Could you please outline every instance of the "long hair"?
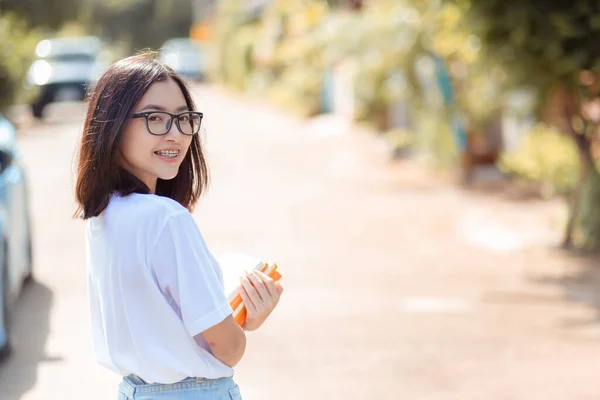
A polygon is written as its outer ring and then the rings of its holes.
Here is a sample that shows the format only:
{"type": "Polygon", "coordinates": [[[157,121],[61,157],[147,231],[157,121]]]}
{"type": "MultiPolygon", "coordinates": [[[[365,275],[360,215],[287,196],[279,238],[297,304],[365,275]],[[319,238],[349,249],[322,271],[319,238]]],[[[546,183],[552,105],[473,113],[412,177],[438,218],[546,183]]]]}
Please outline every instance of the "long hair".
{"type": "MultiPolygon", "coordinates": [[[[100,215],[107,206],[113,193],[123,196],[133,193],[149,193],[150,189],[140,180],[120,166],[118,152],[124,128],[129,120],[135,106],[153,83],[171,79],[179,86],[190,110],[196,110],[189,88],[179,75],[170,68],[158,60],[154,54],[145,53],[120,60],[109,67],[88,95],[89,103],[78,153],[77,171],[75,194],[78,206],[73,217],[86,219],[100,215]]],[[[208,184],[209,178],[208,169],[201,145],[199,135],[194,135],[188,151],[183,160],[176,177],[170,180],[157,179],[156,194],[174,199],[191,212],[208,184]]]]}

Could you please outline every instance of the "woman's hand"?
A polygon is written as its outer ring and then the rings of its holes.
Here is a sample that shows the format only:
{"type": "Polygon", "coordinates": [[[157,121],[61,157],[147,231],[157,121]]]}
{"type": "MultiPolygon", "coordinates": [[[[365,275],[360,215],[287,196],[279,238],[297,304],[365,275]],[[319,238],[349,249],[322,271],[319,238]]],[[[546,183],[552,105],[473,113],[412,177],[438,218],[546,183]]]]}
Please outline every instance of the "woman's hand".
{"type": "Polygon", "coordinates": [[[240,278],[241,284],[239,288],[239,292],[247,312],[246,320],[242,328],[247,331],[252,331],[258,329],[264,322],[273,310],[279,301],[283,288],[279,282],[276,282],[268,276],[260,271],[255,270],[250,273],[246,273],[246,277],[240,278]]]}

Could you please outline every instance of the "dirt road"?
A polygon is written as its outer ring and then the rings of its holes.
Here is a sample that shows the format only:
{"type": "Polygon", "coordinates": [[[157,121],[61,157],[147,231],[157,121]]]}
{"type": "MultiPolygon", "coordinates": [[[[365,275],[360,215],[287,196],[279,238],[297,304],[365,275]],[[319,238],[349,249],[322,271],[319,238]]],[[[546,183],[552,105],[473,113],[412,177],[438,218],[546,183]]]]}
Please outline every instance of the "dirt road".
{"type": "MultiPolygon", "coordinates": [[[[250,334],[247,354],[235,373],[246,400],[365,399],[498,399],[554,400],[597,399],[600,395],[597,375],[600,365],[599,280],[591,261],[570,259],[550,249],[559,236],[563,214],[559,203],[531,201],[517,204],[495,197],[469,194],[432,178],[413,163],[390,165],[380,145],[370,137],[346,132],[342,126],[327,118],[304,122],[214,89],[200,86],[195,90],[206,121],[205,140],[212,172],[212,188],[195,213],[199,225],[215,254],[233,251],[271,258],[281,265],[286,291],[279,308],[262,330],[250,334]]],[[[90,345],[85,280],[83,222],[73,220],[72,159],[82,122],[83,108],[76,106],[56,113],[47,123],[25,126],[19,135],[30,176],[35,240],[35,283],[24,292],[14,313],[15,356],[0,367],[0,400],[114,399],[119,378],[95,364],[90,345]]]]}

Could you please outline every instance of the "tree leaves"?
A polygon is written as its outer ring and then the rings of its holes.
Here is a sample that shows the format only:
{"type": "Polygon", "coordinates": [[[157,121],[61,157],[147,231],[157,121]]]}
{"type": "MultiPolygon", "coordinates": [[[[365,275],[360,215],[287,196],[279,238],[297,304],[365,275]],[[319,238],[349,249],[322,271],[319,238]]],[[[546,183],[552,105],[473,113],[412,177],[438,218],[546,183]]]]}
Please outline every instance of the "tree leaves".
{"type": "Polygon", "coordinates": [[[600,16],[596,0],[560,1],[535,0],[523,1],[489,0],[470,0],[465,18],[477,22],[471,26],[482,40],[484,52],[501,65],[505,66],[510,73],[515,62],[523,64],[517,73],[510,75],[516,87],[528,83],[538,85],[560,82],[571,87],[575,84],[575,78],[580,70],[592,67],[600,57],[600,47],[596,38],[600,25],[600,16]],[[512,57],[498,57],[497,48],[505,48],[504,53],[512,53],[512,57]]]}
{"type": "Polygon", "coordinates": [[[18,96],[27,94],[22,91],[23,79],[33,56],[35,47],[39,38],[36,32],[29,29],[27,23],[15,15],[4,15],[0,17],[0,35],[3,39],[0,42],[0,108],[11,104],[16,100],[26,100],[18,96]]]}
{"type": "Polygon", "coordinates": [[[24,19],[30,26],[57,29],[65,22],[71,20],[76,20],[79,16],[83,8],[84,2],[77,0],[2,0],[0,3],[0,14],[12,12],[24,19]]]}

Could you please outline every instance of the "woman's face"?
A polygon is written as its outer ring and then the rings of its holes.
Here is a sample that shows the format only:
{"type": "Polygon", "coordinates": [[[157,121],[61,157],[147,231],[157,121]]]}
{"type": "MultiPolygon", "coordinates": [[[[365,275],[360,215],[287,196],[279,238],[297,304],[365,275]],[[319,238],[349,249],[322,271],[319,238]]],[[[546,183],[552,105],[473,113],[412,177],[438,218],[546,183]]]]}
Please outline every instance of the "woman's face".
{"type": "MultiPolygon", "coordinates": [[[[175,177],[192,141],[192,136],[182,134],[178,129],[174,120],[167,135],[159,136],[153,135],[148,131],[145,118],[131,118],[125,127],[122,136],[120,148],[120,154],[121,166],[146,184],[154,194],[156,187],[157,179],[168,180],[175,177]]],[[[176,82],[169,78],[152,84],[134,108],[132,113],[136,113],[148,111],[165,111],[175,115],[189,109],[182,92],[176,82]]],[[[157,117],[151,117],[153,126],[159,123],[157,117]]],[[[164,123],[168,122],[165,118],[164,123]]]]}

